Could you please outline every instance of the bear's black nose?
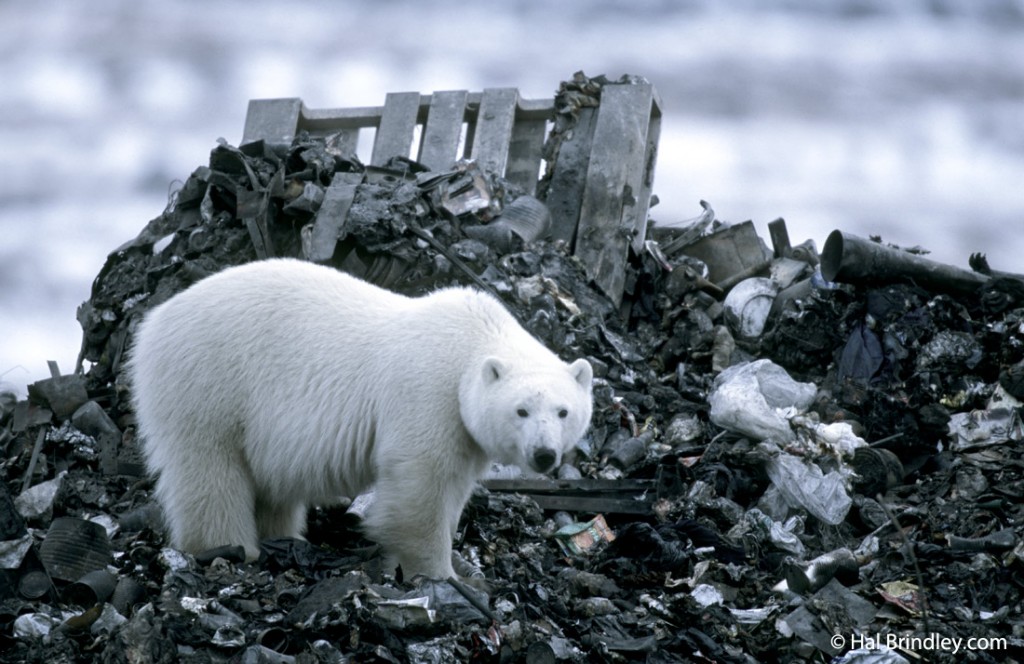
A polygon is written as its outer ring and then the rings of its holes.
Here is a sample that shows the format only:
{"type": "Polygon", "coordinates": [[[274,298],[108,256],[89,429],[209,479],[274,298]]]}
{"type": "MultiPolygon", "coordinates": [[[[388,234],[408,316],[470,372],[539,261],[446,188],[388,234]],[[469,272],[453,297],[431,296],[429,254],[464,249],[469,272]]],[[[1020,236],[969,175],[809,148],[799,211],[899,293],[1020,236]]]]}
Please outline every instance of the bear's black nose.
{"type": "Polygon", "coordinates": [[[535,470],[542,472],[547,470],[555,463],[556,457],[555,451],[549,448],[539,448],[534,452],[533,459],[533,463],[535,470]]]}

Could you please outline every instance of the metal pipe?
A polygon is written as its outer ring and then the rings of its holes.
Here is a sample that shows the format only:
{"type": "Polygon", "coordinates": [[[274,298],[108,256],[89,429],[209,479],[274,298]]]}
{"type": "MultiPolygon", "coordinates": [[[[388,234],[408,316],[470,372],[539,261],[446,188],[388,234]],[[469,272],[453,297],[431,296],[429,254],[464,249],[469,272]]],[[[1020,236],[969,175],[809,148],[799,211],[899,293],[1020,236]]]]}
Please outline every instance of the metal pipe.
{"type": "Polygon", "coordinates": [[[835,230],[827,237],[821,256],[821,273],[826,280],[857,284],[883,284],[907,278],[924,288],[947,293],[964,295],[973,293],[990,279],[986,275],[944,264],[852,235],[835,230]]]}

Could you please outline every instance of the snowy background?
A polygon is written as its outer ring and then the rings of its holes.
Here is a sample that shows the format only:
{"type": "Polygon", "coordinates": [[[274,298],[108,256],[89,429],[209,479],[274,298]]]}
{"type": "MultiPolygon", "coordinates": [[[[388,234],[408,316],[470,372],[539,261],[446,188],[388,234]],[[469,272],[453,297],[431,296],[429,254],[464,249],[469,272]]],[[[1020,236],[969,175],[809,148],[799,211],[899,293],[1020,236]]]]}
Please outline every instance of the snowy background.
{"type": "Polygon", "coordinates": [[[170,2],[166,0],[0,0],[0,381],[23,392],[25,384],[47,376],[46,359],[57,360],[64,373],[73,369],[81,337],[75,314],[108,253],[133,236],[165,207],[170,186],[206,163],[218,136],[238,144],[249,98],[300,97],[312,108],[381,105],[388,91],[518,87],[526,98],[548,98],[575,70],[617,78],[624,73],[646,76],[660,93],[665,111],[655,185],[661,203],[650,214],[663,225],[699,215],[699,199],[709,200],[721,220],[752,220],[767,243],[767,222],[783,216],[794,244],[812,238],[820,249],[832,229],[928,249],[934,259],[965,267],[970,252],[985,252],[996,270],[1024,271],[1024,0],[744,0],[585,0],[481,2],[204,0],[170,2]]]}

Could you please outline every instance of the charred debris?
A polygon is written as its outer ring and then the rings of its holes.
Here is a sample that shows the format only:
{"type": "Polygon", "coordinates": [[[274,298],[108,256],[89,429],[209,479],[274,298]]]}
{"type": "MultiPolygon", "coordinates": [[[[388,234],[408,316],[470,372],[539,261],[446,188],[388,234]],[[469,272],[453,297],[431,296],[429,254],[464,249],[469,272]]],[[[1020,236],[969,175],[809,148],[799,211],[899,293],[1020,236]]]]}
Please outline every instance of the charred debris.
{"type": "Polygon", "coordinates": [[[1021,661],[1024,654],[1024,467],[1020,400],[1024,397],[1024,277],[993,270],[976,254],[967,270],[934,263],[920,249],[902,249],[835,231],[820,252],[812,241],[791,245],[782,219],[771,223],[770,249],[749,223],[723,224],[708,203],[687,223],[664,228],[651,221],[622,257],[621,291],[609,293],[567,239],[551,237],[550,184],[559,178],[558,151],[583,109],[599,105],[603,80],[578,76],[559,90],[556,121],[545,146],[548,171],[532,193],[468,160],[440,172],[404,158],[369,167],[328,137],[299,133],[289,145],[219,143],[139,236],[111,253],[77,315],[84,331],[78,368],[31,385],[27,400],[0,399],[3,489],[0,498],[0,660],[34,662],[765,662],[1021,661]],[[138,449],[121,369],[140,315],[192,283],[227,266],[275,256],[313,259],[408,295],[459,282],[496,294],[532,333],[564,358],[589,357],[597,374],[593,424],[574,461],[552,478],[524,478],[514,469],[496,468],[467,506],[455,543],[463,576],[485,576],[489,594],[458,584],[396,578],[358,531],[358,506],[311,510],[307,541],[270,540],[252,565],[232,546],[191,557],[167,548],[138,449]]]}

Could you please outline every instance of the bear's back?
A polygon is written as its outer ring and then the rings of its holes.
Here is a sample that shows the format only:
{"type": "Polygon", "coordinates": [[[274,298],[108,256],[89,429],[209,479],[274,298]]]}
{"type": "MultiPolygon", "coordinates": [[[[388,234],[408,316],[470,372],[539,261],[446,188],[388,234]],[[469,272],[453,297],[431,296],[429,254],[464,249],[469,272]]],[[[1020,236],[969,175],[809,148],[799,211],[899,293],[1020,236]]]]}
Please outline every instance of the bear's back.
{"type": "Polygon", "coordinates": [[[217,405],[219,412],[240,410],[252,404],[267,410],[268,402],[315,396],[321,392],[339,393],[343,385],[380,386],[383,393],[392,394],[397,390],[383,387],[388,382],[401,382],[403,392],[415,390],[454,391],[464,369],[484,356],[502,350],[549,356],[550,352],[527,334],[495,298],[470,288],[446,288],[415,299],[383,289],[331,268],[293,259],[272,259],[233,267],[206,278],[153,309],[139,326],[131,354],[131,380],[136,389],[171,401],[182,398],[181,393],[216,395],[219,400],[237,403],[217,405]]]}

